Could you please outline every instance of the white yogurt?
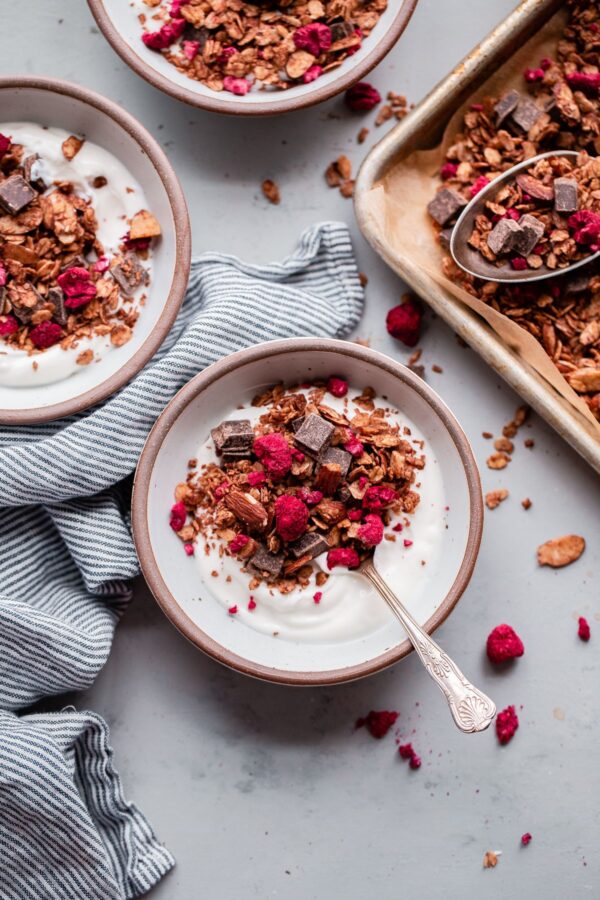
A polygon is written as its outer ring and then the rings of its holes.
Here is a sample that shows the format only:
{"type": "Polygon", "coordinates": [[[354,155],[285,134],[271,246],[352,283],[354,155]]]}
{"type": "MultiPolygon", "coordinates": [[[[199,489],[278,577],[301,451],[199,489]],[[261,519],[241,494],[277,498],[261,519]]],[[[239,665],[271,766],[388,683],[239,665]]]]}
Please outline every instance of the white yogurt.
{"type": "MultiPolygon", "coordinates": [[[[205,544],[199,541],[194,558],[203,585],[226,610],[235,605],[239,609],[235,618],[260,632],[284,639],[309,643],[326,643],[361,639],[387,625],[393,615],[384,601],[364,577],[341,568],[327,569],[325,553],[315,560],[316,566],[331,575],[326,583],[318,588],[313,574],[308,588],[297,587],[292,593],[284,595],[264,582],[251,591],[249,587],[251,576],[242,571],[240,563],[229,555],[219,556],[218,540],[214,539],[205,544]],[[256,609],[247,610],[250,595],[256,603],[256,609]],[[317,605],[313,597],[318,590],[323,594],[317,605]],[[218,578],[211,575],[212,571],[218,572],[218,578]]],[[[378,570],[401,600],[412,606],[426,590],[429,569],[436,567],[447,526],[446,503],[439,465],[425,441],[426,467],[417,471],[416,488],[421,500],[408,525],[398,534],[391,530],[393,525],[406,519],[406,514],[392,521],[386,532],[395,535],[396,542],[384,540],[375,548],[374,561],[378,570]],[[412,546],[404,547],[404,540],[412,541],[412,546]]],[[[405,415],[391,411],[388,420],[410,428],[411,436],[406,439],[412,442],[425,440],[422,433],[405,415]]],[[[266,409],[249,407],[230,411],[225,419],[249,419],[254,424],[266,409]]],[[[197,456],[198,466],[215,461],[214,445],[210,438],[200,446],[197,456]]],[[[326,404],[345,413],[344,401],[327,395],[326,404]]],[[[385,401],[375,397],[376,406],[390,408],[385,401]]],[[[360,392],[350,390],[348,397],[357,396],[360,392]]],[[[357,408],[349,403],[350,417],[357,408]]]]}
{"type": "MultiPolygon", "coordinates": [[[[24,146],[24,158],[36,153],[40,158],[34,171],[35,177],[41,177],[51,190],[53,181],[68,181],[72,183],[77,194],[92,202],[98,224],[97,236],[109,257],[117,253],[123,236],[128,230],[128,220],[147,204],[142,188],[126,167],[107,150],[87,140],[72,161],[65,160],[61,147],[71,133],[59,128],[45,128],[35,123],[0,123],[0,133],[10,136],[13,142],[24,146]],[[93,180],[99,176],[106,178],[108,183],[102,188],[93,188],[93,180]]],[[[75,360],[84,350],[93,349],[95,361],[114,349],[109,337],[94,337],[77,341],[77,346],[65,350],[59,345],[31,355],[0,340],[0,385],[17,388],[48,384],[63,380],[82,370],[75,360]]],[[[141,287],[134,297],[134,301],[144,291],[141,287]]],[[[150,270],[150,262],[144,262],[145,267],[150,270]]]]}

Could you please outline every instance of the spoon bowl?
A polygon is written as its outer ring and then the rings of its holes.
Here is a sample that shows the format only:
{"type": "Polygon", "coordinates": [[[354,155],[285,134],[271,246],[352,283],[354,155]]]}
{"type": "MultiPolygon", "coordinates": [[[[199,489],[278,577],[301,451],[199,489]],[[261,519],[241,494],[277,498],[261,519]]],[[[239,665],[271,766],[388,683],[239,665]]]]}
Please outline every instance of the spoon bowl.
{"type": "Polygon", "coordinates": [[[595,252],[563,268],[551,269],[544,264],[540,269],[518,270],[512,268],[508,259],[500,266],[488,261],[476,250],[468,245],[468,240],[473,230],[476,217],[481,213],[486,202],[494,196],[502,186],[514,180],[519,173],[532,167],[540,160],[551,157],[570,157],[577,158],[579,154],[574,151],[551,151],[528,159],[504,172],[479,191],[463,210],[452,231],[450,242],[450,252],[457,265],[468,273],[482,280],[516,284],[539,281],[571,273],[600,257],[600,251],[595,252]]]}

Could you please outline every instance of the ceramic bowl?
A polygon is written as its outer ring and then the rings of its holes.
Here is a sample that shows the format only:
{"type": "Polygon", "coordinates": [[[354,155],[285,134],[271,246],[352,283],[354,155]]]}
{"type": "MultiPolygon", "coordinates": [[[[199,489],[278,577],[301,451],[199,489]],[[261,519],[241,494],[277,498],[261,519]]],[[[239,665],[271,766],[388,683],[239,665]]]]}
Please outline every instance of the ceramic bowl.
{"type": "Polygon", "coordinates": [[[191,642],[217,660],[246,674],[274,682],[298,685],[317,685],[339,683],[372,674],[402,659],[412,649],[400,624],[390,616],[388,623],[360,640],[311,643],[286,640],[256,631],[235,616],[229,616],[214,591],[228,590],[228,604],[237,602],[220,578],[200,591],[196,558],[183,555],[181,541],[169,528],[168,520],[175,484],[183,478],[189,458],[193,458],[213,427],[224,419],[236,401],[250,399],[257,390],[281,380],[291,383],[338,374],[358,388],[370,385],[420,428],[439,467],[448,510],[443,550],[436,561],[423,569],[423,580],[414,596],[401,597],[411,612],[432,633],[451,612],[469,582],[476,560],[482,532],[483,508],[478,470],[468,442],[458,423],[439,397],[419,378],[403,366],[381,354],[349,342],[304,338],[265,343],[236,353],[211,366],[191,380],[169,403],[151,432],[141,456],[135,480],[132,509],[134,536],[143,572],[153,594],[169,619],[191,642]]]}
{"type": "Polygon", "coordinates": [[[137,74],[166,93],[188,104],[217,112],[244,115],[273,115],[313,105],[342,92],[365,76],[390,51],[405,29],[417,4],[417,0],[391,0],[375,27],[358,51],[343,62],[340,66],[307,85],[297,85],[285,91],[252,91],[242,97],[224,91],[216,92],[180,72],[159,53],[148,49],[141,40],[142,29],[137,17],[142,12],[148,13],[149,9],[141,0],[126,2],[119,0],[87,0],[99,27],[112,47],[137,74]]]}
{"type": "Polygon", "coordinates": [[[145,129],[130,115],[114,103],[95,93],[68,82],[34,77],[0,77],[1,120],[6,122],[25,121],[62,128],[73,133],[82,134],[91,141],[108,149],[134,174],[144,191],[150,208],[161,223],[162,235],[153,248],[153,275],[143,312],[135,326],[132,339],[121,348],[114,348],[97,363],[83,368],[70,378],[49,385],[16,388],[0,387],[0,424],[19,424],[44,422],[78,412],[107,398],[127,382],[151,359],[168,333],[183,300],[189,272],[191,249],[189,221],[184,197],[176,175],[162,150],[145,129]]]}

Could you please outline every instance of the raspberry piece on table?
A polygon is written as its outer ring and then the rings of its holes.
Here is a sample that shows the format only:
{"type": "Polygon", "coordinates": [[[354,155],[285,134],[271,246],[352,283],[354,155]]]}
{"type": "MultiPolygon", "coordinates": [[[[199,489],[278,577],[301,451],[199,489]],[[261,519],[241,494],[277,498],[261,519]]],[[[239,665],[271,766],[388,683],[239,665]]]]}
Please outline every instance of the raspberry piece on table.
{"type": "Polygon", "coordinates": [[[56,344],[62,339],[63,335],[62,328],[56,323],[49,321],[44,321],[33,328],[29,334],[29,338],[37,349],[46,349],[56,344]]]}
{"type": "Polygon", "coordinates": [[[180,531],[184,527],[187,515],[187,511],[183,501],[180,501],[173,505],[170,511],[170,516],[169,523],[171,528],[176,532],[180,531]]]}
{"type": "Polygon", "coordinates": [[[528,833],[524,833],[521,837],[521,842],[522,846],[526,846],[531,842],[532,838],[532,837],[531,833],[527,832],[528,833]]]}
{"type": "Polygon", "coordinates": [[[194,544],[190,543],[186,543],[185,545],[184,543],[184,550],[187,556],[193,556],[195,552],[194,544]]]}
{"type": "Polygon", "coordinates": [[[290,471],[292,464],[292,451],[286,439],[279,433],[265,434],[254,441],[253,448],[255,454],[262,463],[264,468],[271,477],[276,478],[282,478],[290,471]]]}
{"type": "Polygon", "coordinates": [[[228,612],[230,615],[234,615],[238,613],[238,609],[237,605],[234,605],[228,608],[228,612]]]}
{"type": "Polygon", "coordinates": [[[247,474],[247,480],[250,486],[254,487],[259,485],[265,482],[266,478],[265,473],[261,471],[252,471],[247,474]]]}
{"type": "Polygon", "coordinates": [[[529,68],[525,69],[524,73],[524,77],[527,82],[531,83],[535,82],[540,81],[544,78],[544,69],[540,67],[538,68],[529,68]]]}
{"type": "Polygon", "coordinates": [[[578,636],[581,640],[585,642],[589,641],[591,636],[591,632],[589,624],[584,617],[579,617],[578,622],[578,636]]]}
{"type": "Polygon", "coordinates": [[[486,649],[487,655],[491,662],[496,663],[502,663],[511,659],[522,656],[524,652],[524,647],[523,643],[512,627],[506,624],[502,624],[495,627],[488,636],[486,644],[486,649]]]}
{"type": "Polygon", "coordinates": [[[421,334],[422,314],[422,308],[420,303],[414,298],[409,298],[405,302],[390,309],[386,318],[386,327],[389,334],[393,337],[399,340],[407,346],[413,347],[418,343],[421,334]]]}
{"type": "Polygon", "coordinates": [[[399,754],[402,759],[411,759],[415,754],[411,743],[399,745],[398,750],[399,754]]]}
{"type": "Polygon", "coordinates": [[[496,720],[496,732],[499,742],[503,745],[508,743],[513,737],[519,726],[519,722],[514,705],[511,705],[498,713],[496,720]]]}
{"type": "Polygon", "coordinates": [[[380,739],[384,737],[395,723],[398,717],[399,713],[395,711],[383,710],[377,711],[371,710],[366,717],[357,719],[355,728],[366,727],[370,734],[375,738],[380,739]]]}
{"type": "Polygon", "coordinates": [[[303,535],[307,528],[309,513],[307,506],[296,496],[285,494],[278,497],[275,503],[275,509],[276,531],[285,541],[293,541],[303,535]]]}
{"type": "Polygon", "coordinates": [[[360,563],[360,559],[356,550],[352,548],[337,547],[329,551],[327,555],[327,565],[330,570],[337,566],[341,566],[349,568],[357,568],[360,563]]]}
{"type": "Polygon", "coordinates": [[[313,599],[315,604],[319,604],[322,598],[322,591],[318,591],[314,594],[313,599]]]}
{"type": "Polygon", "coordinates": [[[248,609],[249,611],[253,611],[256,607],[257,604],[252,596],[250,596],[248,604],[248,609]]]}
{"type": "Polygon", "coordinates": [[[415,752],[409,760],[409,765],[411,769],[415,770],[421,767],[422,762],[420,758],[415,752]]]}
{"type": "Polygon", "coordinates": [[[510,264],[513,269],[522,271],[528,269],[528,263],[524,258],[520,257],[514,257],[510,259],[510,264]]]}
{"type": "Polygon", "coordinates": [[[375,108],[381,101],[381,96],[377,89],[367,82],[359,82],[347,90],[345,94],[345,104],[352,110],[356,112],[367,112],[375,108]]]}

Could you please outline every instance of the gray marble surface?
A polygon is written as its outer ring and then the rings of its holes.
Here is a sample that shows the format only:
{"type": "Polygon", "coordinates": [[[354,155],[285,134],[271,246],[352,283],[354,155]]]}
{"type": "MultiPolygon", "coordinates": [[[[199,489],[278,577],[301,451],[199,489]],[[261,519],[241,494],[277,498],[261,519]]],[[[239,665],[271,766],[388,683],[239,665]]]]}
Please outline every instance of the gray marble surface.
{"type": "MultiPolygon", "coordinates": [[[[152,894],[159,900],[231,900],[276,897],[288,900],[362,900],[366,898],[526,898],[536,891],[546,899],[598,897],[600,888],[598,797],[600,785],[597,744],[599,733],[598,669],[600,638],[598,477],[535,416],[520,437],[510,470],[494,474],[484,466],[489,444],[480,437],[483,429],[499,433],[519,399],[439,322],[429,320],[422,344],[428,380],[454,410],[473,443],[486,489],[508,486],[511,498],[487,517],[479,563],[468,591],[436,637],[501,708],[510,703],[518,706],[521,726],[511,745],[501,748],[492,731],[468,738],[455,731],[441,698],[413,656],[376,678],[335,689],[293,690],[254,682],[218,666],[184,641],[163,617],[142,582],[118,630],[112,655],[94,687],[77,702],[103,713],[111,725],[115,759],[128,796],[142,808],[177,859],[177,867],[152,894]],[[416,773],[398,760],[392,736],[380,742],[352,729],[355,718],[373,708],[397,708],[402,735],[411,739],[424,761],[416,773]],[[491,626],[509,621],[523,637],[527,653],[513,668],[498,674],[485,662],[484,643],[491,626]],[[570,531],[585,535],[589,546],[580,562],[562,571],[538,570],[534,551],[541,541],[570,531]],[[576,617],[588,616],[594,636],[587,646],[576,638],[576,617]],[[483,853],[490,849],[504,851],[495,870],[482,870],[483,853]],[[532,832],[534,841],[525,850],[518,845],[522,832],[532,832]],[[535,438],[534,450],[523,448],[523,436],[535,438]],[[534,504],[528,513],[519,504],[528,495],[534,504]]],[[[403,361],[408,353],[384,334],[384,312],[399,300],[404,287],[368,247],[356,229],[351,203],[326,187],[321,173],[334,157],[345,151],[357,166],[370,143],[359,148],[354,137],[363,121],[347,114],[339,100],[285,118],[256,121],[228,119],[190,109],[157,92],[128,70],[98,34],[84,0],[40,0],[11,5],[11,35],[2,42],[1,72],[60,75],[105,93],[137,116],[164,145],[179,174],[189,202],[196,251],[223,249],[255,261],[275,259],[290,251],[302,227],[325,218],[341,218],[352,227],[361,269],[369,275],[367,311],[356,335],[403,361]],[[260,196],[259,183],[267,176],[279,182],[283,203],[273,208],[260,196]]],[[[416,102],[514,5],[514,0],[422,0],[405,36],[371,78],[380,89],[402,91],[416,102]]],[[[385,128],[371,130],[369,142],[380,138],[385,128]]]]}

